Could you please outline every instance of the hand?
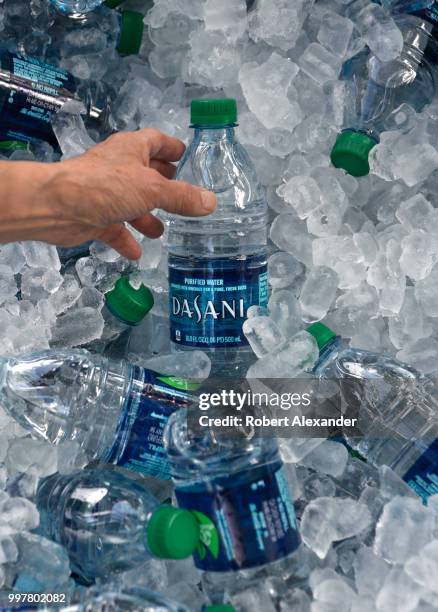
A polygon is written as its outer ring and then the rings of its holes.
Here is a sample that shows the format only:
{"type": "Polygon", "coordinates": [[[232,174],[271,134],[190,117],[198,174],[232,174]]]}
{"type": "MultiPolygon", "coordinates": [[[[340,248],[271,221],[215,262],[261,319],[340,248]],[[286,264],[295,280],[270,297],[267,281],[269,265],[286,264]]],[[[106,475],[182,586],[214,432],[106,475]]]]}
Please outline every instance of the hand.
{"type": "MultiPolygon", "coordinates": [[[[184,152],[184,144],[179,140],[169,137],[154,129],[145,129],[134,133],[122,133],[114,135],[82,155],[67,161],[54,164],[42,164],[14,162],[4,162],[0,167],[0,181],[7,173],[4,166],[20,165],[20,184],[27,184],[33,193],[31,210],[15,212],[12,221],[7,218],[0,235],[0,241],[23,240],[40,240],[61,246],[74,246],[89,240],[98,240],[104,242],[129,259],[138,259],[141,255],[141,248],[123,222],[127,222],[149,238],[157,238],[163,233],[162,222],[150,213],[159,208],[171,213],[187,216],[202,216],[210,214],[216,207],[216,197],[213,193],[187,183],[171,180],[175,173],[175,166],[171,163],[179,160],[184,152]]],[[[10,188],[11,201],[19,202],[21,197],[10,188]]]]}

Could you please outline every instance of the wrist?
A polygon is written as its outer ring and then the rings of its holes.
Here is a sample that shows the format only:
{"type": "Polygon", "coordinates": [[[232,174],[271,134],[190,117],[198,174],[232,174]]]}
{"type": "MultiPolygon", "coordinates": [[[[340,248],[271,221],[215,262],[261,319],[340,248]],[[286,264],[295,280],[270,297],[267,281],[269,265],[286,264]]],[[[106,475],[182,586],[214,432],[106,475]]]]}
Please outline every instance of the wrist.
{"type": "Polygon", "coordinates": [[[50,197],[50,186],[57,172],[59,164],[47,164],[32,162],[2,162],[0,166],[0,190],[2,205],[2,222],[0,226],[0,243],[24,240],[42,240],[46,239],[45,235],[56,222],[53,203],[50,197]]]}

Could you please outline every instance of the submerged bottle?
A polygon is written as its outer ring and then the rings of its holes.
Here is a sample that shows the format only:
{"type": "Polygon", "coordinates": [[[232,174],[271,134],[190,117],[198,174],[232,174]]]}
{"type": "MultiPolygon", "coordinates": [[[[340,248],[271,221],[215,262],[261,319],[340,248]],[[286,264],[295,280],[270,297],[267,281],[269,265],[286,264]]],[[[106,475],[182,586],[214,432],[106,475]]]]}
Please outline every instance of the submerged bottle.
{"type": "Polygon", "coordinates": [[[27,143],[44,141],[56,148],[58,143],[51,126],[52,117],[68,102],[78,101],[83,103],[86,114],[85,119],[89,126],[98,128],[104,136],[110,131],[109,122],[112,92],[104,84],[92,81],[80,81],[64,69],[42,62],[37,59],[15,52],[0,49],[0,141],[19,141],[27,143]]]}
{"type": "Polygon", "coordinates": [[[132,329],[140,324],[152,308],[154,304],[153,294],[146,286],[142,284],[137,288],[133,287],[129,280],[129,276],[121,276],[115,284],[114,288],[105,294],[105,302],[101,312],[105,322],[104,328],[100,339],[92,342],[86,348],[93,352],[103,352],[108,348],[109,344],[115,342],[123,333],[126,341],[123,343],[126,349],[129,341],[129,333],[132,329]]]}
{"type": "Polygon", "coordinates": [[[171,415],[165,433],[165,440],[178,506],[192,511],[199,523],[201,543],[194,555],[195,566],[204,571],[223,572],[250,569],[281,560],[294,552],[300,544],[294,508],[276,440],[269,438],[255,438],[251,440],[231,437],[220,441],[211,430],[199,434],[189,429],[187,409],[171,415]]]}
{"type": "Polygon", "coordinates": [[[341,384],[341,389],[350,409],[358,419],[358,427],[364,437],[358,438],[348,438],[348,443],[375,466],[388,465],[426,502],[430,495],[438,493],[438,403],[432,381],[408,365],[384,355],[351,347],[322,323],[314,323],[306,330],[314,336],[320,349],[320,357],[313,372],[319,377],[346,380],[346,398],[341,384]]]}
{"type": "Polygon", "coordinates": [[[138,54],[143,40],[144,30],[143,15],[139,12],[128,10],[114,11],[106,6],[101,6],[96,11],[73,15],[62,12],[58,15],[48,33],[51,38],[51,44],[49,50],[50,55],[57,59],[62,51],[70,55],[78,54],[82,55],[101,52],[108,48],[114,48],[122,55],[133,55],[138,54]]]}
{"type": "Polygon", "coordinates": [[[192,554],[199,542],[199,526],[191,513],[159,502],[137,481],[110,469],[85,469],[68,475],[55,474],[43,480],[37,491],[36,503],[40,513],[39,531],[43,535],[65,547],[69,555],[73,572],[86,581],[93,581],[96,577],[104,579],[115,573],[134,568],[146,560],[148,556],[170,559],[184,559],[192,554]]]}
{"type": "Polygon", "coordinates": [[[214,371],[224,375],[242,372],[252,355],[242,330],[248,307],[256,305],[267,306],[267,205],[262,188],[257,179],[254,167],[245,150],[236,140],[235,131],[237,116],[236,101],[231,99],[193,100],[191,107],[191,124],[195,131],[193,139],[179,165],[176,178],[208,189],[217,195],[218,205],[214,214],[204,218],[186,218],[179,216],[167,216],[168,230],[171,339],[176,350],[200,348],[208,354],[212,361],[214,371]]]}
{"type": "MultiPolygon", "coordinates": [[[[105,0],[50,0],[53,5],[59,10],[68,14],[83,14],[92,11],[102,4],[104,4],[105,0]]],[[[122,2],[118,2],[119,5],[122,2]]]]}
{"type": "Polygon", "coordinates": [[[353,176],[363,176],[369,173],[368,154],[378,142],[390,115],[402,104],[406,104],[419,113],[431,102],[436,92],[436,85],[434,67],[438,60],[438,45],[432,21],[423,13],[432,9],[425,9],[416,15],[397,15],[395,20],[403,35],[404,45],[400,56],[393,61],[381,62],[366,49],[347,61],[342,68],[341,80],[348,81],[347,98],[344,109],[344,130],[339,134],[331,153],[331,160],[334,166],[345,170],[353,176]]]}
{"type": "Polygon", "coordinates": [[[0,363],[0,397],[3,406],[21,425],[36,435],[54,444],[67,440],[76,440],[89,461],[95,460],[119,465],[131,470],[165,479],[169,478],[169,469],[162,442],[163,430],[171,413],[189,404],[190,392],[198,386],[186,380],[163,375],[122,361],[111,359],[82,350],[45,352],[18,359],[11,358],[0,363]]]}

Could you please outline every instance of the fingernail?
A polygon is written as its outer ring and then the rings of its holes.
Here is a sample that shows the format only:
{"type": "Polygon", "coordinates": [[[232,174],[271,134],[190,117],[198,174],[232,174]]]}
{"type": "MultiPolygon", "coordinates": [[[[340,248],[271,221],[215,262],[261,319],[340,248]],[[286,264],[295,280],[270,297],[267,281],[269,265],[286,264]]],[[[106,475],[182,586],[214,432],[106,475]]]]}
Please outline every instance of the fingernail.
{"type": "Polygon", "coordinates": [[[201,196],[203,208],[205,211],[212,212],[216,207],[217,199],[215,195],[211,192],[207,190],[203,190],[202,192],[201,190],[201,196]]]}

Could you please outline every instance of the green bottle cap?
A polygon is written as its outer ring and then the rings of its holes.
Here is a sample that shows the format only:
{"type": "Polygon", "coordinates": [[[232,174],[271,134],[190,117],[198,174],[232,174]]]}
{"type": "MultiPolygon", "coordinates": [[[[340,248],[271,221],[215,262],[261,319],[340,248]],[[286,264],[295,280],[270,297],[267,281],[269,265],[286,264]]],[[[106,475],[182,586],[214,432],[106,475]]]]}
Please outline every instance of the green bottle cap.
{"type": "Polygon", "coordinates": [[[335,333],[329,328],[320,322],[317,322],[312,324],[307,328],[307,332],[311,334],[315,339],[317,343],[318,347],[320,351],[332,340],[337,337],[335,333]]]}
{"type": "Polygon", "coordinates": [[[121,13],[121,26],[119,42],[117,48],[118,53],[122,55],[133,55],[138,54],[142,44],[144,29],[143,14],[129,10],[123,10],[121,13]]]}
{"type": "Polygon", "coordinates": [[[28,148],[28,143],[20,141],[10,140],[6,140],[4,141],[0,141],[0,150],[6,150],[10,151],[21,150],[27,150],[28,148]]]}
{"type": "Polygon", "coordinates": [[[103,4],[107,7],[111,9],[114,9],[121,5],[125,0],[106,0],[103,4]]]}
{"type": "Polygon", "coordinates": [[[235,99],[194,99],[191,104],[191,126],[199,125],[204,126],[214,126],[235,125],[237,121],[237,103],[235,99]]]}
{"type": "Polygon", "coordinates": [[[207,606],[203,608],[203,612],[235,612],[235,608],[232,605],[228,604],[220,604],[218,605],[213,605],[207,606]]]}
{"type": "Polygon", "coordinates": [[[154,301],[152,293],[146,286],[142,284],[139,289],[136,289],[130,284],[128,276],[122,276],[116,283],[113,289],[105,294],[106,305],[111,312],[120,319],[131,325],[136,325],[141,322],[154,305],[154,301]]]}
{"type": "Polygon", "coordinates": [[[368,158],[370,150],[377,144],[375,140],[363,133],[349,130],[339,134],[331,153],[331,160],[333,165],[337,168],[341,168],[351,175],[357,177],[368,175],[370,170],[368,158]]]}
{"type": "Polygon", "coordinates": [[[173,507],[169,505],[163,505],[156,510],[152,515],[147,527],[146,537],[148,547],[152,554],[159,558],[176,559],[184,559],[192,555],[199,543],[200,532],[198,523],[195,517],[190,511],[173,507]]]}

